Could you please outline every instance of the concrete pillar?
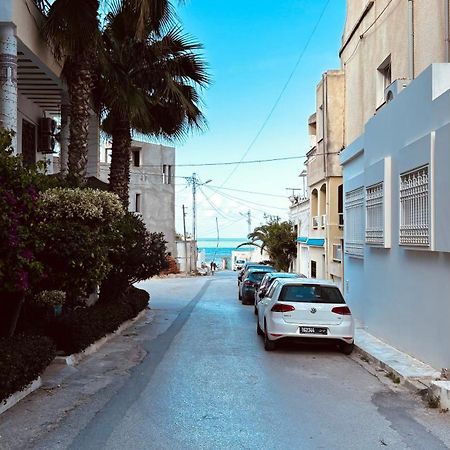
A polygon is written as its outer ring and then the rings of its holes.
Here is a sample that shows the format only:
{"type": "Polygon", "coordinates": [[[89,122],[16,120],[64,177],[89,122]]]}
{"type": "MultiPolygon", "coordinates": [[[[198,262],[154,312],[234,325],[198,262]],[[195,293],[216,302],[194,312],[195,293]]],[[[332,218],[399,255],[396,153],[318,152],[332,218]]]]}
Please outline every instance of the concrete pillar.
{"type": "MultiPolygon", "coordinates": [[[[17,49],[16,28],[14,24],[9,22],[0,22],[0,125],[2,128],[9,129],[17,133],[17,103],[18,99],[17,84],[17,49]]],[[[13,146],[17,154],[17,140],[14,136],[13,146]]]]}
{"type": "Polygon", "coordinates": [[[65,91],[63,91],[61,102],[61,120],[60,143],[60,169],[62,174],[67,174],[68,168],[68,152],[69,140],[70,132],[69,134],[70,118],[70,101],[68,93],[65,91]]]}

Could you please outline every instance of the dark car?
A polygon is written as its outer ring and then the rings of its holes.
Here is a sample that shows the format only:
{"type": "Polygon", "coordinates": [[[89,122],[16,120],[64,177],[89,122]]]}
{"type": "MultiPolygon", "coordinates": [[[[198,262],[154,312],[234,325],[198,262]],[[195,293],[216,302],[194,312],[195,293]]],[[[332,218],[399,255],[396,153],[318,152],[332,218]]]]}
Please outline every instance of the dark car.
{"type": "Polygon", "coordinates": [[[271,271],[275,271],[272,267],[266,266],[262,268],[258,267],[251,267],[246,273],[239,287],[239,298],[243,304],[252,304],[254,299],[255,293],[259,286],[264,276],[271,271]]]}
{"type": "Polygon", "coordinates": [[[263,298],[270,287],[276,279],[285,278],[306,278],[304,275],[295,273],[281,272],[268,272],[263,278],[258,289],[254,292],[254,302],[255,314],[257,314],[257,304],[261,298],[263,298]]]}
{"type": "Polygon", "coordinates": [[[273,267],[269,265],[263,264],[260,262],[247,262],[243,267],[238,273],[238,285],[239,287],[241,281],[245,278],[246,275],[248,270],[252,268],[256,268],[263,269],[269,268],[272,270],[267,270],[267,272],[276,270],[273,267]]]}

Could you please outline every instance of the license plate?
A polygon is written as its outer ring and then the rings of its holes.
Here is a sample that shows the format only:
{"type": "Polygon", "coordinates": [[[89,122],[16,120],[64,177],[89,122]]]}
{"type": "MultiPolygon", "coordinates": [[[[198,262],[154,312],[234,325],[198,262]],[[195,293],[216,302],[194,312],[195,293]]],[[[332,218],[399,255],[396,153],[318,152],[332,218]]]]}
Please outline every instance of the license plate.
{"type": "Polygon", "coordinates": [[[299,332],[302,334],[315,334],[326,335],[327,333],[327,328],[315,327],[299,327],[299,332]]]}

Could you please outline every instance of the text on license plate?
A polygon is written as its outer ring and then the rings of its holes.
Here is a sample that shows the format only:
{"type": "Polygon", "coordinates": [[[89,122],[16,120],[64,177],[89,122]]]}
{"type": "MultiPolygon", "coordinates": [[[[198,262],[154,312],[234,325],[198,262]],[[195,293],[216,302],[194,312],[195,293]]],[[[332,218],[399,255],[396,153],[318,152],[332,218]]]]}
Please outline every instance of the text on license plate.
{"type": "Polygon", "coordinates": [[[317,334],[326,335],[327,333],[327,328],[319,327],[299,327],[299,332],[302,334],[317,334]]]}

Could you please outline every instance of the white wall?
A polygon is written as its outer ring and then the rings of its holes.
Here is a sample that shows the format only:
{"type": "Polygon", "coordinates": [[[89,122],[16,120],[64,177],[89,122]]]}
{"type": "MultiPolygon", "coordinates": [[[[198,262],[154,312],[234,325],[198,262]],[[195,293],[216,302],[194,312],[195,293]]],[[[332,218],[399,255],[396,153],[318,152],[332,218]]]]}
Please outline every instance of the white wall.
{"type": "Polygon", "coordinates": [[[385,175],[376,168],[384,158],[390,156],[392,161],[391,173],[392,191],[390,195],[385,194],[385,212],[392,212],[391,220],[386,231],[391,234],[391,243],[386,249],[365,245],[363,260],[345,255],[345,295],[357,318],[361,320],[370,332],[398,348],[438,368],[450,366],[450,347],[446,343],[450,341],[450,210],[448,200],[450,193],[450,64],[436,64],[429,67],[394,100],[386,105],[366,125],[364,134],[344,151],[341,159],[344,169],[344,193],[360,186],[367,186],[385,175]],[[399,245],[399,186],[400,174],[423,164],[429,164],[431,173],[431,229],[432,243],[430,248],[412,248],[399,245]]]}

